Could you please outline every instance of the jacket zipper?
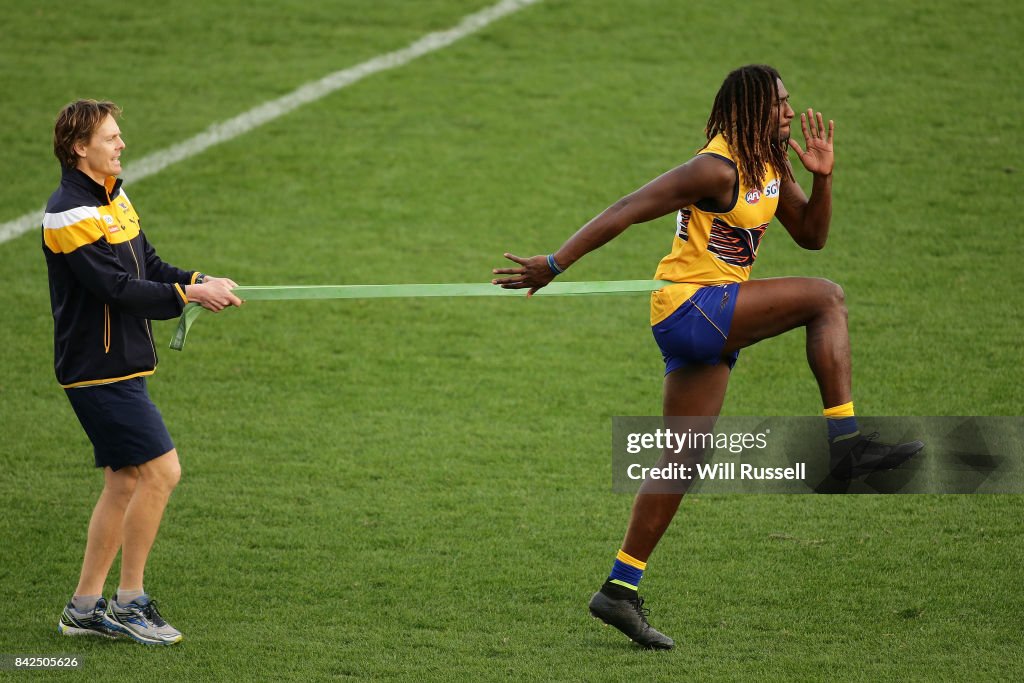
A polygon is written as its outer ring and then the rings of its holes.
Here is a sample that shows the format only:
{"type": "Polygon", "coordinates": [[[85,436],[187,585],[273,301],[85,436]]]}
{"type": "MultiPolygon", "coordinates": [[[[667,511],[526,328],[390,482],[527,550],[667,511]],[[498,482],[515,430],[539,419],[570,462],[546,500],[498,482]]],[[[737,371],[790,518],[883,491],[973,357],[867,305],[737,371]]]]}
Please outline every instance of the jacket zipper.
{"type": "Polygon", "coordinates": [[[103,335],[104,353],[108,354],[110,350],[111,340],[111,320],[110,316],[109,305],[104,304],[104,331],[103,335]]]}
{"type": "MultiPolygon", "coordinates": [[[[157,363],[157,358],[155,346],[149,328],[149,322],[147,319],[145,326],[146,331],[149,339],[153,356],[154,368],[157,363]]],[[[130,239],[127,243],[136,265],[137,277],[141,280],[141,268],[130,239]]]]}

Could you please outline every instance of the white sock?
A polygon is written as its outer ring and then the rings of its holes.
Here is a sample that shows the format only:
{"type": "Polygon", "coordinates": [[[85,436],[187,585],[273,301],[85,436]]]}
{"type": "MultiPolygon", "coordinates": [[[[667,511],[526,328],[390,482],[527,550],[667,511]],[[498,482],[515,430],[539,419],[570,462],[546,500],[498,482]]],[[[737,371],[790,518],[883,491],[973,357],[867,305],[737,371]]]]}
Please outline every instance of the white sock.
{"type": "Polygon", "coordinates": [[[74,595],[71,601],[73,608],[77,611],[81,613],[91,612],[100,598],[101,600],[102,595],[86,595],[84,596],[74,595]]]}
{"type": "Polygon", "coordinates": [[[119,605],[126,606],[137,598],[145,595],[144,589],[136,590],[124,590],[119,587],[115,595],[116,597],[116,601],[119,605]]]}

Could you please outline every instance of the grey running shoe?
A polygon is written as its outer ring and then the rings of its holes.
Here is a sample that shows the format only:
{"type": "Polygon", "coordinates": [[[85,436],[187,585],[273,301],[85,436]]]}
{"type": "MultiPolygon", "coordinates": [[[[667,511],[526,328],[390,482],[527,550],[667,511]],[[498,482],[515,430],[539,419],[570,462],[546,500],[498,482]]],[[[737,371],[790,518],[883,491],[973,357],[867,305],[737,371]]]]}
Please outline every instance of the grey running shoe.
{"type": "Polygon", "coordinates": [[[74,608],[72,603],[68,603],[64,609],[58,624],[58,632],[64,635],[72,636],[77,635],[96,635],[111,638],[125,635],[123,627],[109,618],[106,613],[107,601],[101,597],[89,612],[80,612],[74,608]]]}
{"type": "Polygon", "coordinates": [[[124,629],[125,634],[138,642],[149,645],[172,645],[182,640],[182,634],[166,622],[158,611],[156,601],[150,599],[146,594],[125,605],[120,605],[116,599],[111,601],[110,608],[108,613],[110,618],[124,629]]]}
{"type": "Polygon", "coordinates": [[[619,630],[639,645],[648,649],[670,650],[675,646],[674,641],[650,626],[646,619],[650,609],[643,608],[644,600],[638,596],[632,599],[615,599],[602,592],[596,592],[589,603],[589,610],[592,616],[619,630]]]}
{"type": "Polygon", "coordinates": [[[835,479],[850,480],[875,472],[895,469],[923,449],[925,444],[917,440],[900,444],[887,444],[876,441],[878,432],[865,436],[857,436],[830,444],[830,466],[831,474],[835,479]]]}

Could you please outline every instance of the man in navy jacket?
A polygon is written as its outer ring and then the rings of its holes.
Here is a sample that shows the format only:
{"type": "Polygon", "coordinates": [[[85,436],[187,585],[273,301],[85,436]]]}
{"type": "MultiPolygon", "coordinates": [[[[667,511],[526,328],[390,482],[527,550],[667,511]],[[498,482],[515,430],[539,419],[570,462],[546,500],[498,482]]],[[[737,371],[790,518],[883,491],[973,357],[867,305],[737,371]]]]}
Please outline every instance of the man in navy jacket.
{"type": "Polygon", "coordinates": [[[157,359],[150,320],[178,317],[187,303],[196,302],[215,312],[242,303],[232,292],[235,282],[173,267],[161,260],[141,229],[139,216],[121,185],[121,154],[125,147],[117,121],[120,110],[114,103],[82,99],[65,106],[56,119],[53,150],[62,166],[61,183],[48,202],[42,225],[42,247],[46,258],[54,325],[55,374],[94,447],[95,465],[104,469],[105,486],[91,517],[80,581],[57,626],[61,634],[129,637],[144,644],[167,645],[180,641],[183,635],[164,620],[143,587],[143,572],[165,508],[181,472],[177,452],[160,414],[148,395],[145,378],[155,372],[157,359]],[[120,580],[114,600],[108,605],[103,596],[104,582],[119,548],[122,552],[120,580]]]}

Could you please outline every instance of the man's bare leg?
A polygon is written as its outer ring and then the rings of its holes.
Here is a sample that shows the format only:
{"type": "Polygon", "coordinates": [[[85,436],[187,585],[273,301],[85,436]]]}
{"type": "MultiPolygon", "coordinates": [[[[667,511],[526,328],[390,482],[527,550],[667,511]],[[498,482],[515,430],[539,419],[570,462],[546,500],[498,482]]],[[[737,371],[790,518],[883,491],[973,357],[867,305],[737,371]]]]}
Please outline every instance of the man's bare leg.
{"type": "Polygon", "coordinates": [[[104,470],[105,481],[103,490],[91,516],[85,553],[79,582],[75,592],[75,596],[101,596],[106,579],[116,554],[122,543],[122,536],[126,510],[136,489],[139,474],[137,467],[125,467],[115,472],[107,466],[104,470]]]}
{"type": "Polygon", "coordinates": [[[740,284],[735,310],[724,353],[730,353],[799,327],[806,327],[806,350],[808,362],[818,384],[824,407],[839,406],[852,400],[851,377],[851,357],[844,292],[840,286],[825,279],[792,277],[754,280],[740,284]]]}
{"type": "MultiPolygon", "coordinates": [[[[716,365],[694,365],[681,368],[667,375],[664,382],[663,414],[669,423],[672,417],[706,416],[712,418],[701,423],[708,429],[712,428],[723,404],[731,369],[726,362],[716,365]]],[[[674,482],[672,493],[647,493],[644,489],[656,488],[658,483],[653,480],[644,484],[635,498],[628,527],[622,546],[623,551],[642,562],[646,561],[673,519],[685,491],[677,491],[680,483],[674,482]]]]}
{"type": "Polygon", "coordinates": [[[123,522],[123,547],[119,588],[128,591],[143,591],[144,572],[147,559],[159,528],[166,505],[172,492],[180,479],[181,470],[176,449],[138,466],[139,477],[134,493],[125,512],[123,522]]]}

